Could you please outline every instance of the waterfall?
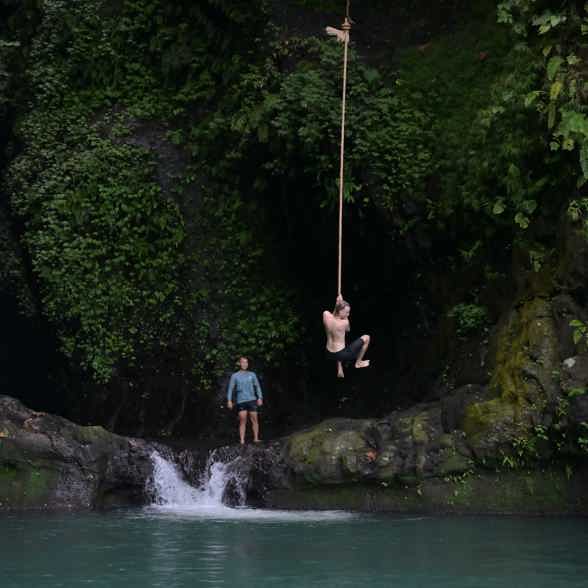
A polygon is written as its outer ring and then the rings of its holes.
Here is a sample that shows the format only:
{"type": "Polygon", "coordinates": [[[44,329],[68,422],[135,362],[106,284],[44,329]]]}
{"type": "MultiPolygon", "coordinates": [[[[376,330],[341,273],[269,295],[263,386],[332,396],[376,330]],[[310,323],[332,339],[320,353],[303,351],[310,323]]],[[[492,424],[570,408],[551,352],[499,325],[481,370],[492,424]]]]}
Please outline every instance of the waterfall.
{"type": "Polygon", "coordinates": [[[223,504],[223,499],[229,486],[236,498],[237,506],[244,506],[246,497],[244,476],[238,469],[240,457],[226,463],[217,460],[214,451],[210,455],[201,479],[199,487],[195,488],[186,482],[178,467],[172,462],[165,458],[159,452],[154,451],[151,457],[153,464],[153,477],[150,482],[149,493],[153,496],[154,504],[159,506],[178,507],[190,507],[196,509],[216,510],[229,508],[223,504]]]}
{"type": "Polygon", "coordinates": [[[333,511],[324,511],[320,512],[306,511],[292,512],[251,508],[245,508],[246,488],[248,472],[245,462],[239,456],[228,462],[221,461],[214,450],[210,455],[198,487],[191,486],[185,479],[178,466],[155,450],[151,456],[153,464],[153,476],[148,484],[147,491],[153,498],[153,504],[145,510],[150,515],[191,517],[228,520],[245,519],[249,521],[281,521],[285,522],[302,521],[328,521],[348,519],[354,516],[348,513],[333,511]],[[228,495],[237,508],[230,507],[223,502],[228,495]]]}

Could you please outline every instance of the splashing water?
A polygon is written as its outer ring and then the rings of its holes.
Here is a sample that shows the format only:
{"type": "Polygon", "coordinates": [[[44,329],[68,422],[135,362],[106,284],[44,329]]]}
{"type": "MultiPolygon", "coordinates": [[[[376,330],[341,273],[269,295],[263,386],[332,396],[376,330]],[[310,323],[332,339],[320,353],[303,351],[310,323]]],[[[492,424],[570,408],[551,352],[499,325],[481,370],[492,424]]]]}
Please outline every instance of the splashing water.
{"type": "Polygon", "coordinates": [[[148,512],[175,516],[220,519],[276,520],[289,521],[325,521],[352,518],[352,514],[339,511],[300,511],[294,512],[249,508],[244,506],[246,497],[245,487],[247,482],[239,468],[241,457],[226,463],[217,460],[214,451],[210,456],[198,489],[186,482],[177,466],[154,450],[151,457],[153,464],[153,477],[149,485],[150,494],[155,498],[153,504],[147,508],[148,512]],[[229,483],[236,494],[238,507],[229,507],[222,502],[229,483]]]}
{"type": "Polygon", "coordinates": [[[154,452],[151,456],[154,468],[151,492],[154,497],[155,504],[161,506],[186,507],[196,507],[210,509],[225,507],[223,503],[223,497],[228,484],[233,482],[239,497],[239,505],[243,505],[245,501],[245,494],[240,476],[234,472],[234,467],[239,458],[227,463],[214,460],[214,452],[209,459],[202,477],[200,488],[194,488],[185,481],[176,465],[162,456],[158,452],[154,452]]]}

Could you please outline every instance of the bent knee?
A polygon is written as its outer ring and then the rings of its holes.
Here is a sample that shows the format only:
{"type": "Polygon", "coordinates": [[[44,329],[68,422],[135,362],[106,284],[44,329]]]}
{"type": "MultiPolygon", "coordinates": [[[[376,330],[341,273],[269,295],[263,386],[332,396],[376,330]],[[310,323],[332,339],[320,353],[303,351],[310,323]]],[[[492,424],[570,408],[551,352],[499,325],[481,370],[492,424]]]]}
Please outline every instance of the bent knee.
{"type": "Polygon", "coordinates": [[[369,344],[371,340],[369,335],[364,335],[360,338],[364,341],[365,344],[369,344]]]}

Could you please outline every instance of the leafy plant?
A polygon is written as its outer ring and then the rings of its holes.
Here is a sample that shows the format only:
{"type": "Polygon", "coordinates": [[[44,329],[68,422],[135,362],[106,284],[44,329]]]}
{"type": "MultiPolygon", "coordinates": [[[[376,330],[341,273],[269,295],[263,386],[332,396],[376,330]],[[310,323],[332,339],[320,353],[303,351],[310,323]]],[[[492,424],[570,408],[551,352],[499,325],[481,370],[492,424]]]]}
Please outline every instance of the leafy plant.
{"type": "Polygon", "coordinates": [[[476,304],[470,304],[462,303],[454,306],[449,312],[448,316],[455,320],[457,334],[461,337],[465,337],[487,326],[489,319],[486,307],[476,304]]]}
{"type": "Polygon", "coordinates": [[[576,345],[580,344],[581,342],[588,343],[588,325],[577,319],[573,319],[569,324],[573,329],[573,340],[576,345]]]}
{"type": "Polygon", "coordinates": [[[536,109],[546,123],[548,129],[551,134],[550,147],[553,151],[576,151],[578,155],[578,185],[582,185],[588,178],[588,120],[584,105],[585,99],[585,71],[582,55],[584,47],[583,37],[588,30],[588,16],[585,8],[579,8],[577,2],[567,0],[554,7],[549,3],[533,0],[509,0],[498,3],[498,21],[508,24],[520,39],[519,50],[530,55],[541,68],[541,79],[538,85],[527,94],[524,100],[526,107],[536,109]]]}

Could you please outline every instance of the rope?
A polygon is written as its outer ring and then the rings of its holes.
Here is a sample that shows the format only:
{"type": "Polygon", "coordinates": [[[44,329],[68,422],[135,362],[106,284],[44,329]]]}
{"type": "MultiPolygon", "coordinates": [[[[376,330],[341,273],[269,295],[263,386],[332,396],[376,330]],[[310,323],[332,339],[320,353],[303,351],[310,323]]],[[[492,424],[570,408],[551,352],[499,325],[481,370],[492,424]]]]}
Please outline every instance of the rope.
{"type": "Polygon", "coordinates": [[[342,275],[343,247],[343,211],[344,187],[345,138],[346,108],[347,79],[348,63],[348,48],[350,36],[351,25],[351,21],[349,17],[350,5],[350,0],[347,0],[346,16],[342,28],[344,32],[344,48],[343,71],[342,105],[341,114],[340,162],[339,183],[339,207],[338,230],[338,262],[337,285],[338,296],[342,294],[342,275]]]}
{"type": "Polygon", "coordinates": [[[338,294],[341,295],[342,291],[342,254],[343,232],[343,210],[344,188],[344,170],[345,148],[346,99],[347,77],[349,33],[351,28],[350,20],[347,16],[342,28],[345,32],[344,51],[343,81],[342,100],[341,127],[340,154],[339,191],[339,232],[338,255],[338,294]]]}
{"type": "Polygon", "coordinates": [[[337,40],[344,43],[343,76],[341,122],[340,155],[339,188],[339,207],[338,230],[338,256],[337,285],[338,295],[342,294],[342,258],[343,230],[343,210],[344,188],[344,170],[345,148],[346,97],[348,60],[348,48],[350,37],[351,24],[350,13],[350,8],[351,0],[347,0],[346,5],[346,17],[341,30],[335,29],[331,27],[326,27],[326,32],[330,35],[336,36],[337,40]]]}

